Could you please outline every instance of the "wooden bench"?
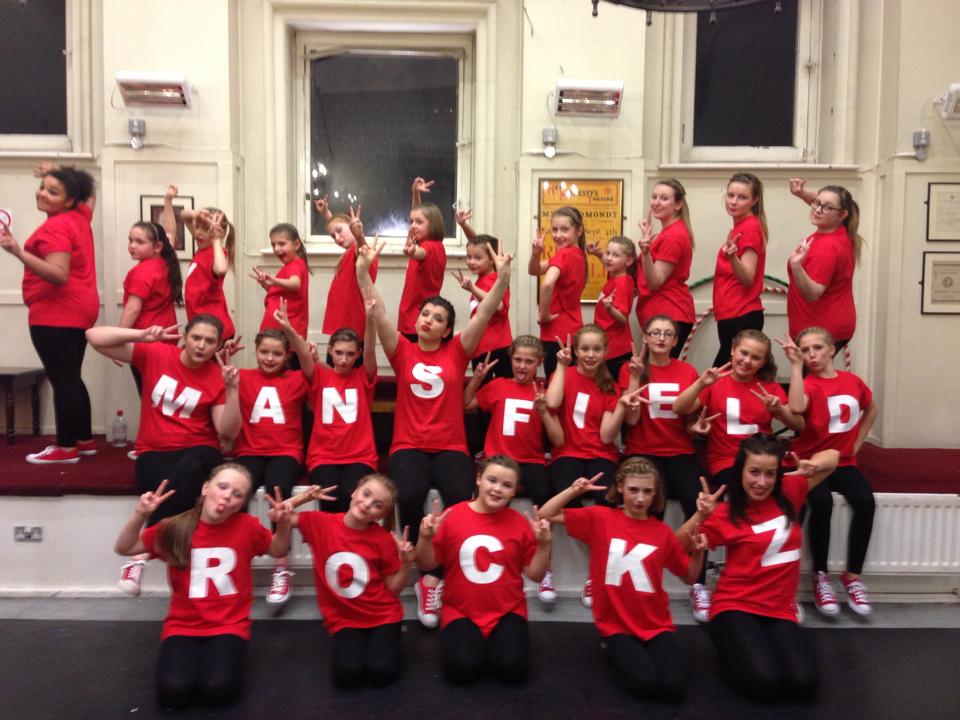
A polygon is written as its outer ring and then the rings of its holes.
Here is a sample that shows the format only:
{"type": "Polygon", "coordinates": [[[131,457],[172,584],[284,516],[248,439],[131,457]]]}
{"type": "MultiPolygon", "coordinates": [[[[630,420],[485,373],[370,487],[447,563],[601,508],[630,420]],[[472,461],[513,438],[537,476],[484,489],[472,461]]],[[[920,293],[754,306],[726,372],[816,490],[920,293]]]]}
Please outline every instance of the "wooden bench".
{"type": "Polygon", "coordinates": [[[33,432],[35,436],[40,434],[40,413],[39,392],[40,384],[45,377],[45,372],[38,368],[12,367],[0,367],[0,384],[4,389],[6,404],[6,444],[12,444],[15,440],[15,395],[16,389],[25,385],[32,385],[31,405],[32,409],[33,432]]]}

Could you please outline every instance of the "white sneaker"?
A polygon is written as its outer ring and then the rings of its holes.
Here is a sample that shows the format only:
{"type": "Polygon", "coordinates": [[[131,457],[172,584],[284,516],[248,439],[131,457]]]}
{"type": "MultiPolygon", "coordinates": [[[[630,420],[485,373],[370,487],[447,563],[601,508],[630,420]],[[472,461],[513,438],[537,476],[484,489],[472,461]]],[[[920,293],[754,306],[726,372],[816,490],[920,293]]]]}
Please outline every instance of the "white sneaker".
{"type": "Polygon", "coordinates": [[[133,597],[137,597],[141,594],[143,577],[145,572],[146,563],[141,560],[133,560],[124,564],[121,569],[121,577],[118,582],[118,587],[125,593],[133,597]]]}
{"type": "Polygon", "coordinates": [[[872,608],[866,587],[862,580],[857,579],[849,582],[843,581],[844,588],[848,596],[847,603],[851,610],[862,616],[869,616],[872,612],[872,608]]]}
{"type": "Polygon", "coordinates": [[[695,583],[690,587],[689,594],[692,614],[695,620],[701,623],[706,623],[709,619],[711,604],[711,593],[702,583],[695,583]]]}
{"type": "Polygon", "coordinates": [[[79,463],[80,456],[76,448],[69,450],[60,447],[56,445],[49,445],[40,452],[27,454],[25,460],[31,464],[41,465],[50,464],[74,464],[79,463]]]}
{"type": "Polygon", "coordinates": [[[289,600],[292,594],[292,587],[290,578],[295,574],[285,565],[276,565],[273,571],[270,588],[266,597],[266,602],[271,605],[283,605],[289,600]]]}
{"type": "Polygon", "coordinates": [[[804,624],[805,618],[805,611],[801,603],[794,601],[792,605],[794,610],[798,626],[804,624]]]}
{"type": "Polygon", "coordinates": [[[422,625],[429,629],[435,629],[439,624],[439,613],[442,602],[442,582],[436,586],[429,586],[424,582],[425,578],[421,576],[414,585],[417,599],[417,615],[422,625]]]}
{"type": "Polygon", "coordinates": [[[557,596],[553,582],[552,570],[547,570],[543,578],[538,585],[537,594],[539,600],[544,603],[551,604],[555,602],[557,596]]]}
{"type": "Polygon", "coordinates": [[[587,579],[582,589],[581,600],[583,605],[588,608],[593,608],[592,580],[587,579]]]}
{"type": "Polygon", "coordinates": [[[839,609],[832,584],[827,573],[820,571],[815,574],[812,579],[813,585],[813,598],[816,609],[822,614],[826,616],[835,616],[839,613],[839,609]]]}

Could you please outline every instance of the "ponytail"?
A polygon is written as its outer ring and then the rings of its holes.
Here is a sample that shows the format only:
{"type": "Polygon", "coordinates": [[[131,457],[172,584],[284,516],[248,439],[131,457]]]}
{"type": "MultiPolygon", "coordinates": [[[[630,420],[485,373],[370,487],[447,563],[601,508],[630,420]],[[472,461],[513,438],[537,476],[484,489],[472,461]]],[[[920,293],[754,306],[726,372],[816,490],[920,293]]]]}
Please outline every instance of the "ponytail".
{"type": "Polygon", "coordinates": [[[145,232],[152,243],[161,243],[160,257],[165,261],[167,267],[167,277],[172,299],[175,306],[179,307],[183,305],[182,288],[183,284],[178,257],[162,225],[146,221],[135,222],[133,227],[141,229],[145,232]]]}

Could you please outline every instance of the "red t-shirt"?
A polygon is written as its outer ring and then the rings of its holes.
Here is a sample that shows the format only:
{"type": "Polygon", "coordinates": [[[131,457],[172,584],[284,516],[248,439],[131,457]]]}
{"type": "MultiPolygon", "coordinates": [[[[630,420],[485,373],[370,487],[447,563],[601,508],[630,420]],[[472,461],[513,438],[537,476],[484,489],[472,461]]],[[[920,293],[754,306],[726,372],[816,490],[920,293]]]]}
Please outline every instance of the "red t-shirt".
{"type": "Polygon", "coordinates": [[[433,539],[435,558],[444,568],[443,602],[441,608],[441,626],[445,627],[452,621],[466,617],[476,624],[486,638],[504,615],[513,613],[527,619],[527,609],[523,586],[522,571],[532,560],[538,546],[529,523],[520,513],[508,507],[493,513],[483,513],[473,510],[467,501],[454,505],[433,539]]]}
{"type": "Polygon", "coordinates": [[[630,325],[630,311],[632,307],[635,289],[635,281],[631,275],[627,274],[614,278],[609,278],[602,289],[602,296],[613,296],[613,306],[625,316],[628,321],[624,324],[618,323],[611,315],[605,303],[598,300],[595,307],[595,314],[594,323],[600,327],[606,332],[608,339],[607,358],[614,358],[631,352],[631,344],[633,340],[630,325]]]}
{"type": "Polygon", "coordinates": [[[265,374],[257,368],[239,370],[239,402],[242,424],[234,445],[235,454],[239,456],[291,456],[299,462],[303,457],[302,425],[301,412],[307,394],[308,386],[302,372],[288,370],[272,375],[265,374]]]}
{"type": "Polygon", "coordinates": [[[331,368],[317,364],[314,369],[314,373],[310,386],[310,400],[314,413],[314,423],[307,455],[307,466],[310,470],[320,465],[339,465],[361,463],[375,469],[378,463],[371,414],[376,378],[369,378],[364,367],[354,368],[347,375],[339,375],[331,368]]]}
{"type": "Polygon", "coordinates": [[[772,416],[764,404],[751,390],[759,392],[760,385],[769,393],[778,397],[785,406],[787,397],[780,385],[774,382],[751,381],[746,383],[737,381],[730,375],[722,378],[702,391],[699,398],[702,404],[707,407],[707,415],[721,414],[711,424],[711,429],[708,436],[707,455],[708,469],[712,475],[732,466],[741,441],[756,433],[772,433],[772,416]]]}
{"type": "Polygon", "coordinates": [[[750,214],[735,223],[728,236],[728,241],[739,234],[737,256],[742,257],[746,251],[751,250],[756,253],[758,260],[753,282],[749,288],[742,285],[735,275],[730,258],[722,247],[718,252],[713,285],[713,312],[717,321],[740,317],[754,311],[763,311],[761,299],[765,261],[765,245],[762,227],[756,215],[750,214]]]}
{"type": "Polygon", "coordinates": [[[638,257],[637,290],[637,315],[642,326],[654,315],[663,314],[678,322],[694,323],[695,319],[693,298],[686,282],[689,276],[693,249],[689,234],[683,222],[678,219],[663,229],[653,240],[650,256],[654,262],[660,260],[672,263],[674,268],[671,274],[659,289],[655,293],[648,288],[643,271],[644,256],[638,257]]]}
{"type": "Polygon", "coordinates": [[[688,573],[689,558],[676,538],[673,530],[657,519],[636,520],[628,518],[621,508],[594,506],[588,508],[563,510],[566,534],[590,546],[589,575],[592,581],[594,621],[601,635],[607,637],[618,634],[627,634],[647,641],[663,632],[675,630],[669,607],[669,599],[662,586],[663,568],[682,578],[688,573]]]}
{"type": "Polygon", "coordinates": [[[863,413],[873,402],[872,392],[857,375],[844,371],[837,371],[835,378],[824,378],[809,374],[804,379],[804,391],[808,398],[807,410],[804,415],[805,428],[791,444],[791,450],[802,458],[808,458],[820,450],[834,449],[840,452],[839,466],[857,466],[857,461],[853,451],[863,413]]]}
{"type": "Polygon", "coordinates": [[[308,328],[309,310],[309,271],[306,261],[298,256],[286,264],[275,274],[278,279],[300,278],[300,289],[295,291],[287,291],[276,285],[269,288],[264,299],[265,309],[260,328],[261,331],[269,328],[281,329],[279,324],[274,317],[274,311],[280,307],[280,298],[286,299],[287,305],[287,312],[290,324],[300,336],[306,338],[308,328]]]}
{"type": "MultiPolygon", "coordinates": [[[[511,346],[513,339],[509,319],[509,311],[510,293],[508,288],[502,301],[502,309],[496,311],[485,329],[474,356],[483,356],[488,351],[511,346]]],[[[488,293],[495,283],[498,276],[497,272],[492,271],[477,277],[475,283],[476,287],[488,293]]],[[[470,316],[472,318],[475,314],[480,302],[472,293],[469,300],[470,316]]]]}
{"type": "Polygon", "coordinates": [[[28,268],[24,267],[22,294],[24,302],[28,307],[28,325],[34,325],[88,329],[95,324],[99,311],[99,297],[97,288],[94,241],[91,226],[92,210],[86,203],[78,203],[71,209],[51,216],[33,232],[24,244],[23,249],[41,258],[53,253],[67,253],[71,256],[67,282],[59,286],[45,280],[28,268]]]}
{"type": "MultiPolygon", "coordinates": [[[[712,618],[722,612],[733,610],[796,622],[795,601],[799,576],[802,536],[801,524],[793,520],[787,529],[787,519],[772,497],[757,503],[750,503],[748,509],[749,522],[739,520],[737,525],[731,520],[729,503],[721,503],[699,529],[706,535],[710,549],[726,545],[726,562],[712,597],[710,614],[712,618]]],[[[798,513],[803,505],[808,491],[808,479],[798,475],[784,475],[782,482],[782,492],[798,513]]]]}
{"type": "Polygon", "coordinates": [[[787,296],[787,310],[790,336],[795,337],[805,328],[819,326],[828,330],[836,340],[849,340],[853,336],[856,325],[856,311],[853,294],[853,277],[855,266],[853,246],[843,225],[830,233],[814,233],[808,238],[813,241],[802,266],[809,277],[826,288],[817,300],[811,302],[803,298],[793,281],[793,272],[788,263],[789,286],[787,296]]]}
{"type": "Polygon", "coordinates": [[[308,511],[298,513],[298,528],[311,548],[317,601],[328,633],[332,635],[344,628],[369,628],[403,621],[403,609],[399,598],[386,588],[385,579],[399,571],[400,565],[397,545],[389,531],[374,523],[362,530],[351,529],[344,522],[344,513],[332,513],[308,511]]]}
{"type": "Polygon", "coordinates": [[[179,450],[199,446],[221,447],[211,417],[212,408],[225,404],[225,389],[221,371],[213,359],[198,368],[189,368],[180,361],[181,349],[174,345],[162,343],[135,343],[131,363],[141,373],[143,392],[141,398],[140,424],[136,442],[136,452],[179,450]]]}
{"type": "Polygon", "coordinates": [[[451,451],[467,452],[464,423],[463,395],[464,377],[469,360],[458,334],[434,351],[425,351],[402,336],[398,336],[398,343],[393,355],[388,358],[397,379],[397,398],[392,442],[390,453],[403,449],[418,449],[426,452],[451,451]]]}
{"type": "MultiPolygon", "coordinates": [[[[345,251],[329,287],[322,330],[324,334],[331,335],[337,330],[343,328],[352,328],[362,339],[366,326],[366,316],[364,300],[356,276],[357,246],[353,245],[345,251]]],[[[378,267],[378,260],[374,260],[369,269],[371,280],[376,282],[378,267]]]]}
{"type": "Polygon", "coordinates": [[[597,385],[595,379],[583,375],[572,365],[565,372],[563,401],[559,411],[559,417],[564,434],[564,444],[553,449],[552,458],[571,457],[584,459],[605,458],[615,462],[618,458],[616,446],[612,443],[603,443],[600,438],[600,427],[604,412],[613,411],[616,407],[620,394],[620,387],[615,385],[613,394],[603,393],[597,385]]]}
{"type": "Polygon", "coordinates": [[[583,324],[581,309],[581,298],[586,281],[586,266],[584,252],[577,246],[559,248],[549,261],[548,267],[558,267],[559,273],[548,312],[558,316],[552,322],[540,325],[540,338],[545,341],[556,342],[557,337],[564,341],[568,334],[572,336],[583,324]]]}
{"type": "Polygon", "coordinates": [[[142,329],[157,325],[164,327],[169,327],[178,324],[169,281],[168,266],[162,257],[153,257],[139,262],[128,271],[123,284],[124,292],[122,300],[124,307],[131,295],[140,298],[142,302],[141,310],[132,327],[142,329]]]}
{"type": "Polygon", "coordinates": [[[441,240],[422,240],[419,245],[426,253],[426,257],[422,260],[409,259],[407,266],[403,290],[401,295],[398,319],[398,329],[400,333],[411,334],[416,332],[416,321],[423,303],[427,298],[439,295],[442,288],[446,263],[445,247],[441,240]]]}
{"type": "Polygon", "coordinates": [[[509,378],[497,378],[480,388],[476,396],[479,409],[490,412],[491,416],[485,439],[484,452],[486,456],[505,455],[520,463],[545,464],[542,418],[534,408],[535,387],[533,383],[522,385],[509,378]]]}
{"type": "MultiPolygon", "coordinates": [[[[171,592],[170,606],[163,624],[161,640],[174,636],[206,636],[230,634],[249,640],[251,624],[250,613],[253,600],[251,563],[253,558],[269,551],[273,534],[252,516],[239,511],[221,523],[209,524],[200,519],[192,536],[190,565],[183,570],[167,565],[167,574],[171,592]]],[[[153,554],[158,531],[164,522],[145,529],[141,536],[146,551],[153,554]]]]}
{"type": "Polygon", "coordinates": [[[186,312],[188,321],[198,314],[208,314],[218,318],[223,324],[224,330],[221,340],[231,339],[236,332],[223,291],[224,276],[216,277],[213,271],[214,256],[212,245],[196,252],[186,274],[183,290],[186,312]]]}
{"type": "MultiPolygon", "coordinates": [[[[693,366],[683,361],[671,358],[668,366],[647,365],[648,373],[647,389],[644,394],[650,400],[650,404],[643,404],[640,420],[632,427],[628,425],[625,440],[625,455],[667,456],[688,455],[695,452],[690,436],[687,432],[685,418],[673,412],[673,403],[677,396],[698,379],[699,374],[693,366]]],[[[629,364],[621,366],[619,382],[622,388],[628,388],[630,376],[629,364]]]]}

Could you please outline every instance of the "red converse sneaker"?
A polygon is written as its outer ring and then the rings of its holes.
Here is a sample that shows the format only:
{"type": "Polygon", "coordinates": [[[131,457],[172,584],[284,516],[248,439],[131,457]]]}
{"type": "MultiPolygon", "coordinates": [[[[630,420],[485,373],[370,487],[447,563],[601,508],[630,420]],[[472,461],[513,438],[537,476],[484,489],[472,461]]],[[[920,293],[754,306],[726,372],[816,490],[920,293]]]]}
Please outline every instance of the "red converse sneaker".
{"type": "Polygon", "coordinates": [[[292,588],[290,578],[295,574],[289,570],[287,565],[278,565],[274,568],[272,576],[270,589],[266,597],[266,603],[273,605],[283,605],[289,600],[292,594],[292,588]]]}
{"type": "Polygon", "coordinates": [[[689,595],[691,603],[691,609],[693,616],[698,622],[703,623],[707,622],[709,618],[711,603],[711,595],[709,590],[701,583],[694,583],[689,590],[689,595]]]}
{"type": "Polygon", "coordinates": [[[418,601],[417,614],[420,621],[426,628],[431,629],[436,628],[439,623],[439,612],[442,600],[442,582],[436,586],[430,586],[425,583],[425,577],[420,577],[415,584],[415,593],[418,601]]]}
{"type": "Polygon", "coordinates": [[[540,601],[551,605],[556,599],[556,593],[553,581],[552,571],[548,569],[538,586],[537,595],[540,601]]]}
{"type": "Polygon", "coordinates": [[[848,597],[847,603],[851,610],[862,616],[869,616],[872,612],[872,608],[866,586],[861,579],[849,580],[842,578],[842,582],[848,597]]]}
{"type": "Polygon", "coordinates": [[[125,593],[131,596],[136,597],[141,595],[143,575],[144,577],[146,563],[141,560],[134,560],[124,564],[121,569],[121,577],[118,583],[118,587],[125,593]]]}
{"type": "Polygon", "coordinates": [[[592,580],[588,579],[583,586],[581,594],[581,600],[584,606],[591,609],[593,604],[592,587],[592,580]]]}
{"type": "Polygon", "coordinates": [[[835,616],[839,613],[839,609],[830,579],[826,572],[816,572],[812,579],[813,589],[813,597],[816,609],[822,614],[826,616],[835,616]]]}
{"type": "Polygon", "coordinates": [[[48,445],[45,449],[37,453],[31,453],[26,456],[26,461],[31,464],[43,465],[46,464],[74,464],[79,462],[79,455],[76,448],[68,450],[55,445],[48,445]]]}
{"type": "Polygon", "coordinates": [[[92,439],[88,440],[77,440],[77,451],[80,456],[93,456],[97,454],[97,448],[96,441],[92,439]]]}

